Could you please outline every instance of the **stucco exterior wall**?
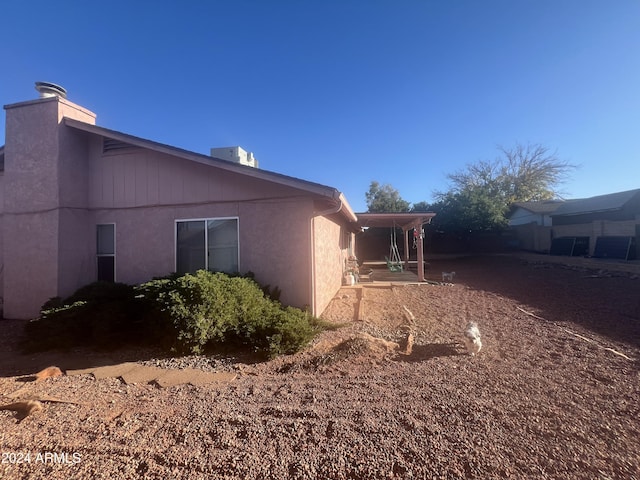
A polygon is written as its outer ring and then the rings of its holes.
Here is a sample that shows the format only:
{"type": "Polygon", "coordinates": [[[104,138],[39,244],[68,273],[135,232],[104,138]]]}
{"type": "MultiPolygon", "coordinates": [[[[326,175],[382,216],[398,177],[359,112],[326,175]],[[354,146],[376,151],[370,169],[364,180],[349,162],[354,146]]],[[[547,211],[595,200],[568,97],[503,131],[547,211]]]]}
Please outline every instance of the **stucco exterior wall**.
{"type": "Polygon", "coordinates": [[[60,98],[48,98],[7,106],[3,209],[4,316],[8,318],[27,318],[37,316],[40,307],[47,299],[72,286],[78,269],[60,270],[70,260],[74,265],[84,256],[73,253],[81,250],[82,237],[74,237],[72,233],[83,227],[76,222],[78,215],[69,215],[62,210],[71,209],[82,213],[87,201],[81,199],[82,185],[77,184],[83,174],[76,175],[65,162],[78,160],[82,155],[76,138],[69,137],[60,122],[66,116],[90,123],[95,122],[95,115],[79,106],[60,98]],[[61,184],[75,192],[61,194],[61,184]],[[71,178],[64,172],[70,172],[71,178]]]}
{"type": "Polygon", "coordinates": [[[58,217],[58,247],[57,270],[58,279],[57,284],[57,291],[54,296],[67,297],[79,288],[96,280],[96,271],[95,267],[96,259],[95,253],[96,233],[92,220],[93,216],[91,212],[86,209],[60,209],[58,217]]]}
{"type": "MultiPolygon", "coordinates": [[[[4,234],[4,226],[3,222],[4,218],[3,210],[0,210],[0,266],[2,266],[0,269],[0,315],[2,312],[2,306],[4,295],[4,248],[3,244],[4,234]]],[[[0,209],[3,208],[4,202],[4,170],[0,174],[0,209]]]]}
{"type": "Polygon", "coordinates": [[[58,103],[54,101],[27,103],[19,108],[8,108],[6,118],[5,173],[5,187],[4,210],[5,214],[12,214],[51,209],[58,206],[58,130],[59,126],[57,121],[58,103]]]}
{"type": "Polygon", "coordinates": [[[4,300],[3,311],[5,318],[33,318],[37,316],[41,305],[48,299],[58,294],[58,222],[59,213],[57,209],[52,211],[20,215],[5,213],[3,223],[5,235],[3,243],[4,253],[4,281],[3,296],[4,300]]]}
{"type": "Polygon", "coordinates": [[[307,198],[283,200],[277,202],[245,203],[240,205],[240,264],[243,271],[250,270],[254,273],[258,282],[280,288],[282,292],[281,300],[283,304],[304,308],[312,305],[312,289],[311,284],[312,266],[311,248],[312,244],[310,222],[313,210],[313,202],[307,198]]]}
{"type": "Polygon", "coordinates": [[[326,217],[319,216],[313,219],[314,241],[315,286],[316,306],[316,315],[321,314],[327,306],[341,286],[345,263],[349,253],[347,237],[349,233],[345,232],[338,223],[326,217]]]}
{"type": "MultiPolygon", "coordinates": [[[[70,295],[79,288],[94,281],[96,277],[94,273],[95,255],[93,254],[96,240],[95,228],[91,226],[93,216],[88,207],[88,195],[89,187],[88,136],[73,131],[62,125],[58,133],[58,194],[60,210],[59,215],[58,248],[58,296],[65,297],[70,295]]],[[[67,106],[59,112],[58,122],[62,121],[62,114],[86,121],[93,121],[95,117],[79,108],[67,106]]]]}
{"type": "MultiPolygon", "coordinates": [[[[102,209],[95,213],[93,229],[99,223],[116,223],[116,280],[125,283],[138,283],[175,271],[176,240],[175,236],[176,220],[230,217],[238,217],[240,260],[239,269],[242,274],[252,270],[258,282],[282,289],[282,303],[302,307],[311,303],[310,274],[310,246],[309,224],[310,202],[281,200],[276,202],[254,203],[231,202],[167,207],[163,206],[129,209],[102,209]]],[[[91,243],[93,256],[95,257],[95,240],[91,243]]],[[[95,260],[91,267],[95,279],[95,260]]]]}

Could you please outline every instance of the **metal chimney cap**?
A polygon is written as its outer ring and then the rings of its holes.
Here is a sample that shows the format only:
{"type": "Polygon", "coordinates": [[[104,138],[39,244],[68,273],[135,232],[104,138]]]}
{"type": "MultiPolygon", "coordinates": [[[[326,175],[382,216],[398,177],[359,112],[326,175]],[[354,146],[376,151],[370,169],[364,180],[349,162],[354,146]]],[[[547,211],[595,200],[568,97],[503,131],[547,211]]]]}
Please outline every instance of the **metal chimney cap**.
{"type": "Polygon", "coordinates": [[[35,88],[40,94],[40,98],[44,98],[58,96],[56,97],[66,98],[67,92],[65,88],[56,84],[47,82],[35,82],[35,88]]]}

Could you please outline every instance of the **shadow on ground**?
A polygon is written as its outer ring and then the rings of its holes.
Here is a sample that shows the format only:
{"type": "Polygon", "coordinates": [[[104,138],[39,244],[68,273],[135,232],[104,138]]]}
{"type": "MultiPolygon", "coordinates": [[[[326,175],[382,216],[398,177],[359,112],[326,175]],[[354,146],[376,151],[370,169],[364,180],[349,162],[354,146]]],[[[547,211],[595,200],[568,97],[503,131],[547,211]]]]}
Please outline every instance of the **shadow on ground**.
{"type": "Polygon", "coordinates": [[[535,256],[534,260],[524,260],[514,255],[493,255],[430,260],[429,276],[434,278],[444,271],[456,271],[455,283],[477,290],[482,290],[513,299],[521,304],[522,308],[546,320],[561,323],[570,322],[617,342],[640,348],[640,279],[634,271],[607,270],[607,263],[586,262],[582,265],[568,265],[553,262],[545,255],[535,256]]]}
{"type": "Polygon", "coordinates": [[[434,358],[443,357],[463,355],[464,353],[456,343],[429,343],[427,344],[414,344],[411,355],[403,355],[399,356],[399,360],[407,362],[423,362],[434,358]]]}
{"type": "Polygon", "coordinates": [[[62,350],[51,350],[42,352],[24,353],[19,346],[19,341],[23,337],[24,325],[29,321],[19,320],[1,319],[0,324],[0,377],[25,376],[25,380],[29,380],[31,375],[49,366],[56,366],[65,371],[107,366],[125,362],[132,362],[152,359],[163,355],[160,351],[147,348],[136,348],[129,346],[111,350],[78,349],[62,350]]]}

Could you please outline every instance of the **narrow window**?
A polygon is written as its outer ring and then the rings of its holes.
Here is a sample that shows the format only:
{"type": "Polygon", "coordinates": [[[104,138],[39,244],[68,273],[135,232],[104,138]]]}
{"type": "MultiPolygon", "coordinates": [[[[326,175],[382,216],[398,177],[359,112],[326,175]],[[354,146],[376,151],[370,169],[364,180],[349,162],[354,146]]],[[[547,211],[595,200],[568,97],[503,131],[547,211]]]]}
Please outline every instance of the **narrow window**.
{"type": "Polygon", "coordinates": [[[97,226],[97,281],[115,282],[115,224],[101,224],[97,226]]]}
{"type": "Polygon", "coordinates": [[[238,227],[238,218],[214,218],[213,219],[183,220],[176,221],[176,271],[181,274],[194,272],[200,269],[230,273],[237,273],[239,268],[238,227]]]}

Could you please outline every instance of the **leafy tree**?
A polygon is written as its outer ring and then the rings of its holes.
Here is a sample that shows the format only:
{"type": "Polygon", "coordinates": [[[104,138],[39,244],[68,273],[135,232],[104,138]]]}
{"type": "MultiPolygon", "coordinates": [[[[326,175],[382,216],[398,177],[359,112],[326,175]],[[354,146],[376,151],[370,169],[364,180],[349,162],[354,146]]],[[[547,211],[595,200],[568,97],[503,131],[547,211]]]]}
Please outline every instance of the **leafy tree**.
{"type": "Polygon", "coordinates": [[[409,212],[410,203],[402,199],[398,191],[389,184],[380,185],[377,181],[372,181],[369,190],[365,195],[368,208],[368,212],[373,213],[400,212],[409,212]]]}
{"type": "Polygon", "coordinates": [[[503,228],[507,225],[506,214],[510,205],[517,201],[535,201],[556,198],[561,196],[558,185],[563,182],[575,166],[558,158],[557,154],[546,147],[538,144],[517,145],[511,148],[498,147],[502,156],[493,161],[482,161],[467,165],[465,169],[447,176],[451,183],[451,189],[446,192],[436,192],[437,203],[432,206],[437,215],[434,222],[441,228],[448,230],[495,230],[503,228]]]}
{"type": "Polygon", "coordinates": [[[437,214],[433,222],[437,229],[447,231],[478,231],[499,230],[508,224],[505,216],[506,208],[501,203],[495,202],[485,189],[478,188],[470,188],[458,193],[450,192],[441,195],[439,200],[431,208],[437,214]]]}
{"type": "Polygon", "coordinates": [[[414,204],[413,204],[411,208],[411,212],[430,212],[432,211],[432,207],[429,203],[425,201],[421,201],[414,204]]]}

